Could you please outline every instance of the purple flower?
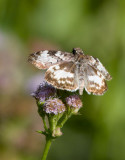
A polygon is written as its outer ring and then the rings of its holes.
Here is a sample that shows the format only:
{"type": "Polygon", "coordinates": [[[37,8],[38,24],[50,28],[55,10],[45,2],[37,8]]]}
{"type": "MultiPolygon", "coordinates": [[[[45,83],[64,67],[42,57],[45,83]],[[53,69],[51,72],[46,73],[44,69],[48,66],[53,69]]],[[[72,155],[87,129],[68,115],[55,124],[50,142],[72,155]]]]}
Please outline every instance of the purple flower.
{"type": "Polygon", "coordinates": [[[68,106],[80,109],[82,106],[82,102],[78,95],[72,95],[66,98],[66,102],[68,106]]]}
{"type": "Polygon", "coordinates": [[[49,114],[55,114],[56,115],[60,113],[63,113],[65,110],[66,109],[65,106],[61,100],[57,98],[53,98],[55,99],[50,99],[45,102],[44,107],[44,111],[49,114]]]}
{"type": "Polygon", "coordinates": [[[49,84],[45,82],[41,84],[40,84],[37,90],[31,94],[31,95],[37,99],[38,100],[42,102],[43,102],[50,98],[55,96],[56,92],[56,89],[49,84]]]}

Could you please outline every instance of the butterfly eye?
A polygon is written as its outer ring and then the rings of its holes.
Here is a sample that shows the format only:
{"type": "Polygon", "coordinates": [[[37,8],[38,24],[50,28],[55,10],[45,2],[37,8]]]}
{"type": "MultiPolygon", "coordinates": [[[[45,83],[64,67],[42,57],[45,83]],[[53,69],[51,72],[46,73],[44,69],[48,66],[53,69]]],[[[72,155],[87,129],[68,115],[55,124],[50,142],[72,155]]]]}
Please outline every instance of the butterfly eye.
{"type": "Polygon", "coordinates": [[[76,54],[83,53],[83,51],[79,48],[73,48],[72,54],[73,52],[74,56],[76,54]]]}
{"type": "Polygon", "coordinates": [[[78,53],[77,50],[77,48],[73,48],[72,52],[74,55],[78,53]]]}

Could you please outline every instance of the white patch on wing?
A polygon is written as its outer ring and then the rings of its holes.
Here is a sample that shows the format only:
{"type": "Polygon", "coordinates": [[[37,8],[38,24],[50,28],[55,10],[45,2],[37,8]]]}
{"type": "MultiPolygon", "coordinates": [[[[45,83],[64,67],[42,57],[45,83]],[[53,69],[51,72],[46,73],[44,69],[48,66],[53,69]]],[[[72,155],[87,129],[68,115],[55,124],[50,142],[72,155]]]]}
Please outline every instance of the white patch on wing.
{"type": "Polygon", "coordinates": [[[61,51],[58,51],[58,53],[57,51],[55,55],[60,58],[63,59],[64,57],[64,56],[61,51]]]}
{"type": "Polygon", "coordinates": [[[48,50],[43,50],[45,51],[41,51],[40,53],[46,55],[48,55],[49,50],[48,52],[48,50]]]}
{"type": "MultiPolygon", "coordinates": [[[[73,84],[73,81],[70,81],[66,79],[64,80],[58,80],[59,85],[60,84],[63,84],[68,83],[69,84],[73,84]]],[[[61,76],[61,78],[62,78],[62,77],[61,76]]]]}
{"type": "Polygon", "coordinates": [[[61,81],[62,84],[66,83],[64,82],[66,81],[61,81]]]}
{"type": "Polygon", "coordinates": [[[60,69],[60,67],[61,66],[57,65],[56,64],[55,69],[60,69]]]}
{"type": "Polygon", "coordinates": [[[47,53],[50,52],[46,50],[44,51],[39,52],[42,53],[38,56],[37,61],[43,63],[51,62],[52,63],[56,63],[58,61],[54,58],[52,57],[47,53]]]}
{"type": "Polygon", "coordinates": [[[94,76],[88,76],[88,80],[93,82],[94,83],[95,83],[101,86],[103,83],[101,78],[97,75],[92,75],[94,76]]]}
{"type": "Polygon", "coordinates": [[[94,64],[96,63],[96,60],[91,56],[90,55],[91,59],[91,63],[94,64]]]}
{"type": "MultiPolygon", "coordinates": [[[[60,70],[59,67],[60,69],[59,65],[55,65],[54,68],[52,65],[49,69],[49,71],[54,74],[51,74],[51,77],[55,79],[59,80],[62,78],[74,78],[74,74],[70,72],[66,72],[65,70],[60,70]],[[56,71],[56,69],[57,69],[57,70],[56,71]]],[[[69,81],[67,81],[67,83],[72,83],[69,81]]],[[[60,81],[60,82],[61,82],[62,81],[60,81]]]]}
{"type": "Polygon", "coordinates": [[[73,81],[66,80],[67,83],[72,84],[73,84],[73,81]]]}
{"type": "Polygon", "coordinates": [[[52,65],[49,69],[50,72],[53,73],[55,71],[52,65]]]}
{"type": "Polygon", "coordinates": [[[58,80],[61,78],[73,78],[74,76],[72,73],[64,71],[65,70],[58,70],[54,71],[55,78],[54,76],[54,78],[58,80]]]}
{"type": "Polygon", "coordinates": [[[57,51],[55,55],[58,57],[60,57],[61,53],[61,51],[57,51]]]}
{"type": "Polygon", "coordinates": [[[98,59],[97,58],[98,62],[97,69],[101,70],[99,71],[104,70],[105,72],[105,68],[104,67],[98,59]]]}
{"type": "Polygon", "coordinates": [[[38,56],[38,60],[44,62],[46,62],[48,58],[48,51],[46,50],[44,51],[39,52],[42,53],[38,56]]]}

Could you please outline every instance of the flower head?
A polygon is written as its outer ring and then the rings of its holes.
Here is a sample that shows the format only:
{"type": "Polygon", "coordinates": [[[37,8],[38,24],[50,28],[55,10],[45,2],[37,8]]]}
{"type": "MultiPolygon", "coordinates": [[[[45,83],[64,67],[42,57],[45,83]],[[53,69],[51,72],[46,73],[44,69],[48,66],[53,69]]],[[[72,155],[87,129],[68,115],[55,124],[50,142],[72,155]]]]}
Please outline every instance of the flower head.
{"type": "Polygon", "coordinates": [[[63,113],[65,110],[66,109],[65,106],[61,100],[57,98],[52,99],[46,100],[46,101],[44,105],[44,111],[49,114],[55,114],[56,115],[60,113],[63,113]]]}
{"type": "Polygon", "coordinates": [[[55,96],[56,92],[56,89],[49,84],[45,82],[41,84],[40,84],[36,91],[31,94],[31,95],[37,99],[38,100],[42,102],[43,102],[48,99],[54,96],[55,96]]]}
{"type": "Polygon", "coordinates": [[[78,109],[79,110],[82,106],[82,102],[78,95],[72,95],[66,98],[66,102],[68,106],[74,108],[74,109],[78,109]]]}

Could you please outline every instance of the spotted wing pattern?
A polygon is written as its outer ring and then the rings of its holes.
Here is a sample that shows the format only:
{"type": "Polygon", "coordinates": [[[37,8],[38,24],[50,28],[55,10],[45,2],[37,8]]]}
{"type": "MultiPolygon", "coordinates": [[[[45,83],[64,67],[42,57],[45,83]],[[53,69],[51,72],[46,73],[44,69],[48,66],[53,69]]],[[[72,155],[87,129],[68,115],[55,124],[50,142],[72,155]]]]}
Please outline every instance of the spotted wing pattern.
{"type": "MultiPolygon", "coordinates": [[[[88,65],[92,65],[91,66],[102,74],[107,81],[108,79],[108,81],[112,79],[111,75],[110,75],[103,65],[99,60],[98,58],[95,58],[91,56],[89,56],[89,58],[87,59],[89,59],[88,63],[90,64],[88,65]]],[[[87,55],[87,57],[88,57],[88,56],[87,55]]]]}
{"type": "Polygon", "coordinates": [[[106,90],[107,90],[107,86],[103,75],[98,71],[96,70],[92,67],[88,65],[86,69],[85,70],[85,77],[84,81],[85,85],[85,89],[89,94],[92,93],[95,95],[103,95],[106,90]]]}
{"type": "Polygon", "coordinates": [[[29,56],[28,61],[34,65],[39,69],[47,69],[51,66],[61,62],[64,61],[62,62],[66,61],[68,62],[70,61],[74,61],[74,55],[71,53],[58,51],[54,51],[50,50],[51,51],[45,50],[43,51],[41,51],[33,53],[29,56]]]}
{"type": "Polygon", "coordinates": [[[95,95],[103,95],[104,93],[107,89],[106,81],[104,80],[111,80],[111,78],[112,78],[108,72],[99,60],[99,59],[93,57],[88,55],[85,55],[81,49],[79,48],[75,48],[74,50],[73,48],[73,53],[64,52],[60,51],[55,51],[49,50],[51,51],[46,50],[37,52],[34,53],[29,56],[28,61],[34,65],[39,69],[48,69],[45,74],[45,77],[46,81],[54,86],[59,89],[73,91],[77,91],[75,90],[79,89],[79,92],[82,96],[84,87],[85,89],[89,94],[92,93],[95,95]]]}
{"type": "Polygon", "coordinates": [[[54,65],[52,66],[46,71],[45,76],[46,81],[53,85],[54,86],[59,89],[65,90],[74,91],[78,89],[78,85],[76,80],[75,82],[75,78],[74,75],[75,77],[74,71],[75,73],[75,67],[76,67],[74,63],[72,62],[66,63],[68,62],[62,62],[64,63],[54,65]]]}

